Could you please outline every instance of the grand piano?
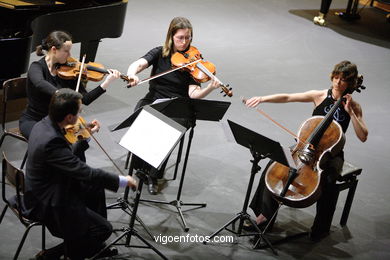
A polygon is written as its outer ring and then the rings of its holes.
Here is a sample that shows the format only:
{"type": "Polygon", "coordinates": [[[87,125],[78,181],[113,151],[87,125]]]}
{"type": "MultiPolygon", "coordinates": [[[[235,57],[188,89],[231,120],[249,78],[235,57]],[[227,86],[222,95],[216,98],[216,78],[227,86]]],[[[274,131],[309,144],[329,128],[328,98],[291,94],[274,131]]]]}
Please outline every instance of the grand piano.
{"type": "Polygon", "coordinates": [[[127,4],[128,0],[63,0],[59,1],[47,0],[0,0],[0,77],[0,81],[19,76],[27,71],[29,63],[30,54],[52,30],[63,30],[69,32],[72,36],[74,43],[81,42],[80,57],[86,53],[86,61],[94,61],[99,43],[104,38],[115,38],[120,37],[123,31],[127,4]]]}

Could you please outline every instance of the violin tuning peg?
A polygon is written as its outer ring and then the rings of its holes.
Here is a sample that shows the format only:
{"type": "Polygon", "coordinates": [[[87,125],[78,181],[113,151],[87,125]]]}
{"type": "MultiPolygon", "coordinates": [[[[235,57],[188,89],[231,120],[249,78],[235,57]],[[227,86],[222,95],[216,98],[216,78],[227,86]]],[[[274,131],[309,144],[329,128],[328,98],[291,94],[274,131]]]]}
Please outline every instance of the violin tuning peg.
{"type": "Polygon", "coordinates": [[[223,93],[223,89],[222,91],[219,92],[222,93],[223,93]]]}
{"type": "Polygon", "coordinates": [[[230,87],[229,90],[232,90],[232,87],[230,87]]]}
{"type": "Polygon", "coordinates": [[[224,94],[223,97],[226,97],[226,94],[224,94]]]}
{"type": "Polygon", "coordinates": [[[366,89],[366,87],[362,85],[361,88],[362,89],[366,89]]]}
{"type": "Polygon", "coordinates": [[[361,93],[361,90],[360,89],[356,89],[356,92],[361,93]]]}

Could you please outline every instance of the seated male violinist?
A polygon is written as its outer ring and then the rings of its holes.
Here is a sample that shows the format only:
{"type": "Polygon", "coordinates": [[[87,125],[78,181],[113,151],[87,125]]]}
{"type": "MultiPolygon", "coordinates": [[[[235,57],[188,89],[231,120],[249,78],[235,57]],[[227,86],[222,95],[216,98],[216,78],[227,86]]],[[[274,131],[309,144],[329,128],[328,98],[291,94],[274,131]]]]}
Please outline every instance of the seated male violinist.
{"type": "MultiPolygon", "coordinates": [[[[69,144],[64,135],[64,127],[77,121],[81,107],[82,94],[67,88],[63,88],[56,91],[52,97],[49,107],[49,115],[34,125],[29,138],[28,149],[28,158],[26,166],[26,177],[24,203],[25,201],[25,215],[31,219],[39,221],[46,225],[52,235],[64,239],[64,243],[39,254],[37,259],[57,259],[64,254],[65,244],[67,254],[72,260],[89,258],[101,250],[112,232],[112,225],[106,220],[107,216],[105,200],[97,200],[96,197],[105,198],[99,195],[106,189],[113,191],[117,191],[119,187],[136,187],[136,181],[130,176],[121,176],[98,169],[92,168],[82,161],[73,153],[69,144]]],[[[114,254],[115,250],[105,250],[105,256],[114,254]]]]}

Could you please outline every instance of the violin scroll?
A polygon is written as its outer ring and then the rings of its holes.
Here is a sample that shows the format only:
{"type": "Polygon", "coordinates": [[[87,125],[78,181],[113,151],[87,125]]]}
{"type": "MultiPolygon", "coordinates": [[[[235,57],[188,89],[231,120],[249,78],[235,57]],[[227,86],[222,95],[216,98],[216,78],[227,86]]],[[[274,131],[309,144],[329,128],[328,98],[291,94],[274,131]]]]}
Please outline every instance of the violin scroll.
{"type": "Polygon", "coordinates": [[[356,86],[355,88],[356,92],[361,93],[361,90],[363,90],[367,88],[361,84],[363,84],[363,75],[360,74],[359,76],[358,74],[356,86]]]}
{"type": "Polygon", "coordinates": [[[230,97],[234,96],[233,95],[232,88],[228,86],[230,85],[228,84],[225,85],[221,84],[220,86],[222,90],[221,91],[220,93],[225,93],[224,96],[225,97],[226,95],[230,97]]]}

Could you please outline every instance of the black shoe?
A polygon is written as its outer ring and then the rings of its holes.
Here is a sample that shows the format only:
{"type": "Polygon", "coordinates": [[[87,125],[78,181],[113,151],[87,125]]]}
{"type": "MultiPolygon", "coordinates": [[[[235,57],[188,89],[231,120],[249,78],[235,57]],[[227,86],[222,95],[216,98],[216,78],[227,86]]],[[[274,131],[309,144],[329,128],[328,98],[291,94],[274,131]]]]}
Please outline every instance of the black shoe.
{"type": "Polygon", "coordinates": [[[154,195],[156,195],[158,192],[158,188],[157,179],[153,177],[152,178],[149,174],[148,179],[148,190],[149,194],[154,195]]]}
{"type": "MultiPolygon", "coordinates": [[[[245,220],[243,224],[243,230],[250,232],[257,232],[257,229],[253,226],[251,222],[247,220],[245,220]]],[[[267,225],[268,225],[269,221],[265,221],[257,225],[257,227],[262,231],[264,230],[267,225]]],[[[267,231],[271,231],[273,227],[274,222],[272,223],[271,223],[267,229],[267,231]]]]}
{"type": "Polygon", "coordinates": [[[54,247],[44,250],[40,251],[35,257],[36,260],[56,260],[60,259],[60,257],[64,255],[65,252],[64,245],[63,243],[60,244],[54,247]]]}
{"type": "Polygon", "coordinates": [[[118,255],[118,249],[115,247],[110,247],[108,248],[104,251],[98,255],[96,259],[98,259],[108,257],[112,257],[118,255]]]}

